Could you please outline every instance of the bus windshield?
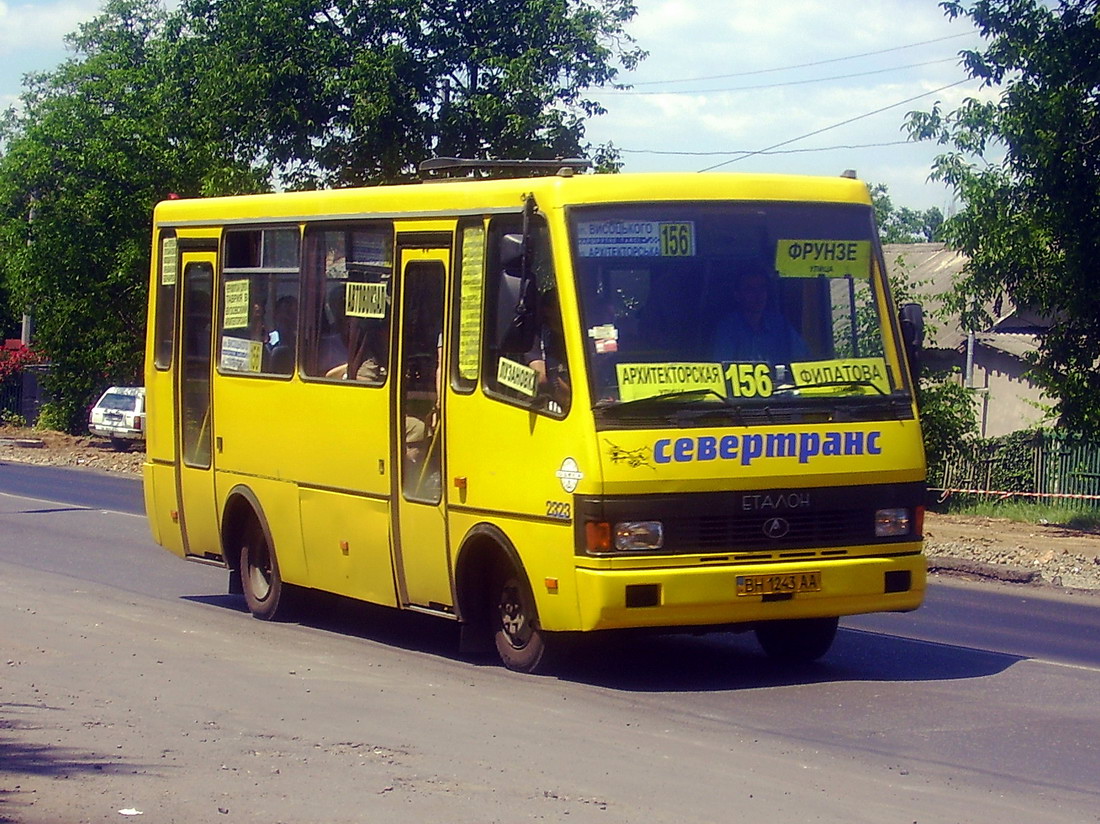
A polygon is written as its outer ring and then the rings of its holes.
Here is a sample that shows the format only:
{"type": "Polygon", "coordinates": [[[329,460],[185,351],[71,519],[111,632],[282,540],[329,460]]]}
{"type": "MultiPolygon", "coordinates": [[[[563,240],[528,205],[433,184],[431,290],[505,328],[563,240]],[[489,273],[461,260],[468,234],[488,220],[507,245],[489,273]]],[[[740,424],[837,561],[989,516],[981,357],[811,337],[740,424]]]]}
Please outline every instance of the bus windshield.
{"type": "Polygon", "coordinates": [[[637,409],[696,402],[748,410],[777,403],[802,404],[909,397],[899,355],[883,329],[889,324],[877,264],[870,207],[840,204],[651,203],[578,208],[569,211],[572,247],[593,400],[597,409],[637,409]]]}

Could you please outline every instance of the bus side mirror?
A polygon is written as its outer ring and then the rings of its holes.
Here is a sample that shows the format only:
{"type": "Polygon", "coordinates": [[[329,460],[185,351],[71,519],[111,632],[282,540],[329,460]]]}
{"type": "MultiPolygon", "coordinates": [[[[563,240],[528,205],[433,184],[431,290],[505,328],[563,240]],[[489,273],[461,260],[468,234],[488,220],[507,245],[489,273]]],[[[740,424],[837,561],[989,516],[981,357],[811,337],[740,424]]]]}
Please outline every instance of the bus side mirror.
{"type": "Polygon", "coordinates": [[[899,308],[899,322],[902,340],[914,385],[918,385],[921,369],[921,357],[924,340],[924,321],[922,304],[917,303],[906,303],[899,308]]]}

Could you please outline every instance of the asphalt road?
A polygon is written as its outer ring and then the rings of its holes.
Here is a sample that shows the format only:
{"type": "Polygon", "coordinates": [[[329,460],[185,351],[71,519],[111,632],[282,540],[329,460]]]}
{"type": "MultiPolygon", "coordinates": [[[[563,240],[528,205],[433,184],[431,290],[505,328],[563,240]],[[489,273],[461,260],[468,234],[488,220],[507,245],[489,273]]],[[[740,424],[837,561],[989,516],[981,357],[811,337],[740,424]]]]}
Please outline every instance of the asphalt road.
{"type": "Polygon", "coordinates": [[[842,821],[847,822],[1100,821],[1100,597],[951,582],[932,586],[926,606],[914,614],[849,618],[824,663],[792,669],[774,665],[744,636],[613,638],[588,646],[555,677],[526,677],[456,655],[454,627],[435,620],[324,598],[303,624],[267,624],[250,619],[238,598],[225,595],[225,571],[178,560],[152,544],[144,519],[106,504],[111,495],[141,495],[135,483],[105,493],[88,473],[52,475],[43,498],[24,487],[40,469],[2,464],[0,476],[0,820],[18,822],[119,821],[121,810],[141,810],[145,822],[559,821],[582,822],[842,821]]]}

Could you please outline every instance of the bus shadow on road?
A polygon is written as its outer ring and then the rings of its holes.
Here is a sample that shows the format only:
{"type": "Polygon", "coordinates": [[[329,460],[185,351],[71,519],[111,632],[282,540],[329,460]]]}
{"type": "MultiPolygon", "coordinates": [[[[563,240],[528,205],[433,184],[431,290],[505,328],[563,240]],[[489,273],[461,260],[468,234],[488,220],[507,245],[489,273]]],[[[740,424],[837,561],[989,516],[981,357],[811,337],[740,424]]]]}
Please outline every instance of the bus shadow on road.
{"type": "Polygon", "coordinates": [[[819,661],[811,663],[789,663],[768,658],[758,647],[752,634],[717,633],[701,636],[671,636],[629,637],[620,642],[586,644],[562,669],[560,677],[609,688],[641,692],[737,690],[803,684],[861,681],[906,682],[983,678],[1004,672],[1022,657],[957,646],[919,641],[891,635],[841,628],[830,652],[819,661]]]}
{"type": "MultiPolygon", "coordinates": [[[[856,681],[907,682],[980,678],[1000,674],[1024,657],[954,645],[916,640],[886,633],[846,628],[842,625],[831,650],[820,662],[793,665],[768,658],[759,648],[752,633],[719,632],[703,635],[614,632],[581,637],[570,644],[569,653],[549,673],[552,677],[614,689],[639,692],[736,690],[788,685],[856,681]]],[[[323,593],[310,593],[296,617],[298,625],[344,636],[356,637],[392,648],[433,655],[475,667],[500,667],[494,653],[472,658],[459,653],[457,625],[430,616],[372,605],[323,593]]],[[[242,596],[189,596],[187,600],[247,613],[242,596]]]]}

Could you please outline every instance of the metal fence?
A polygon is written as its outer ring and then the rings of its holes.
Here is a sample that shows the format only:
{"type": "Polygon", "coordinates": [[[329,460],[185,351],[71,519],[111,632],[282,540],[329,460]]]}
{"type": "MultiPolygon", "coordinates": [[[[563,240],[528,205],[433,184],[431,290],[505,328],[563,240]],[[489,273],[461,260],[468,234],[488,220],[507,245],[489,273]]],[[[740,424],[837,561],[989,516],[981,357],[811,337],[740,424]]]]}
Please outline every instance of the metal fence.
{"type": "Polygon", "coordinates": [[[14,374],[0,382],[0,420],[7,420],[17,416],[30,426],[36,424],[41,406],[48,399],[42,383],[42,377],[46,374],[48,367],[35,365],[27,368],[20,373],[14,374]]]}
{"type": "Polygon", "coordinates": [[[977,443],[947,457],[939,467],[930,467],[930,485],[945,492],[1016,498],[1046,502],[1075,502],[1100,508],[1100,443],[1060,433],[1041,431],[1030,431],[977,443]]]}
{"type": "Polygon", "coordinates": [[[22,374],[14,374],[0,382],[0,411],[5,418],[9,415],[21,415],[23,390],[22,374]]]}

